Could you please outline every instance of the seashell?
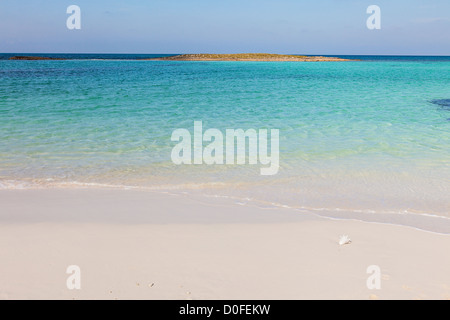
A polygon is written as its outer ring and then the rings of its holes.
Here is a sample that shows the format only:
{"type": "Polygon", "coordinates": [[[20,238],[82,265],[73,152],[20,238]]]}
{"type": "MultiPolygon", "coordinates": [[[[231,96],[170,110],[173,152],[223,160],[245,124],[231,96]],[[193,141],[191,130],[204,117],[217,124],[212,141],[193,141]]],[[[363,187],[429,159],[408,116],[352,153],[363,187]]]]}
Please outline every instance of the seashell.
{"type": "Polygon", "coordinates": [[[342,235],[341,237],[340,235],[339,244],[340,246],[350,244],[352,243],[352,241],[349,237],[348,235],[342,235]]]}

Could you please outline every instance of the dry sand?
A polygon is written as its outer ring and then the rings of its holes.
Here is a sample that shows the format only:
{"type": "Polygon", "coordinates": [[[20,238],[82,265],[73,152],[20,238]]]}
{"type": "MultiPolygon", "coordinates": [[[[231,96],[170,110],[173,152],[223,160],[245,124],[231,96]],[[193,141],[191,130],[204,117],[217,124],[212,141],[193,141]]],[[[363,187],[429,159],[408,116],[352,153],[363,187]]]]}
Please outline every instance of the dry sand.
{"type": "Polygon", "coordinates": [[[201,198],[136,191],[86,189],[82,190],[22,190],[0,191],[0,299],[450,299],[450,236],[430,233],[406,227],[350,221],[329,220],[284,209],[268,209],[238,205],[223,199],[205,202],[201,198]],[[66,267],[77,264],[81,269],[81,290],[68,290],[66,286],[66,267]],[[381,290],[369,290],[365,283],[370,275],[365,272],[369,265],[378,265],[381,269],[381,290]],[[338,239],[341,234],[348,234],[353,240],[351,245],[339,246],[338,239]]]}

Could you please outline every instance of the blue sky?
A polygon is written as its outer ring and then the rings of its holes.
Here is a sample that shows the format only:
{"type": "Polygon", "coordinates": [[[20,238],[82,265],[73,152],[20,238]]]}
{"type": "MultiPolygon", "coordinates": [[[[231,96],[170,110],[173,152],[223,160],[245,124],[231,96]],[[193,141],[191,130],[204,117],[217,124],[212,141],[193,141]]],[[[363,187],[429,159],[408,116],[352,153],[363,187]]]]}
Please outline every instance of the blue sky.
{"type": "Polygon", "coordinates": [[[277,0],[229,0],[223,1],[207,0],[13,0],[0,0],[0,52],[81,53],[223,53],[258,52],[312,54],[412,54],[450,55],[450,0],[444,0],[277,0]],[[70,30],[66,29],[67,6],[77,4],[81,8],[82,30],[70,30]],[[382,30],[367,30],[366,21],[369,16],[366,12],[367,7],[374,4],[380,6],[382,13],[382,30]]]}

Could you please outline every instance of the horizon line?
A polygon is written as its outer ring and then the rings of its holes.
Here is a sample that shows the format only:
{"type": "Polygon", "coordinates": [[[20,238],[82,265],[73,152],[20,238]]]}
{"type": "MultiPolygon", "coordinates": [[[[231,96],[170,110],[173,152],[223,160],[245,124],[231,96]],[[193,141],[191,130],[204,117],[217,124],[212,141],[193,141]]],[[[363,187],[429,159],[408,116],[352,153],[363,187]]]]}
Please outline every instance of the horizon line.
{"type": "MultiPolygon", "coordinates": [[[[86,54],[94,54],[115,55],[119,54],[128,55],[139,55],[137,54],[146,55],[171,55],[194,54],[211,54],[206,52],[190,53],[133,53],[113,52],[115,53],[107,52],[86,52],[82,53],[70,52],[0,52],[0,54],[71,54],[75,55],[77,54],[81,55],[86,54]]],[[[450,54],[351,54],[353,53],[345,54],[313,54],[291,53],[284,53],[280,55],[293,55],[316,56],[377,56],[425,56],[423,57],[430,56],[450,57],[450,54]]],[[[270,53],[268,52],[241,52],[244,53],[270,53]]],[[[223,54],[231,54],[229,53],[220,53],[223,54]]]]}

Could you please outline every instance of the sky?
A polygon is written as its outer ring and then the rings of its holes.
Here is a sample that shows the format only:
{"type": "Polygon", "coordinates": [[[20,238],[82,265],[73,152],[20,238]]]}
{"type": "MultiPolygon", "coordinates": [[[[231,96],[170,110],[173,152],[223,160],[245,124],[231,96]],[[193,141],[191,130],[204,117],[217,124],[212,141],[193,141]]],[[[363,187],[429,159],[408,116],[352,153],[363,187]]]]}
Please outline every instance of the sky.
{"type": "Polygon", "coordinates": [[[430,55],[450,55],[450,0],[235,0],[20,0],[0,0],[0,52],[9,53],[232,53],[265,52],[269,53],[343,55],[355,54],[430,55]],[[381,9],[381,30],[369,30],[365,24],[370,15],[366,12],[369,5],[378,5],[381,9]],[[69,5],[78,5],[81,10],[81,30],[69,30],[65,24],[70,15],[66,12],[69,5]]]}

